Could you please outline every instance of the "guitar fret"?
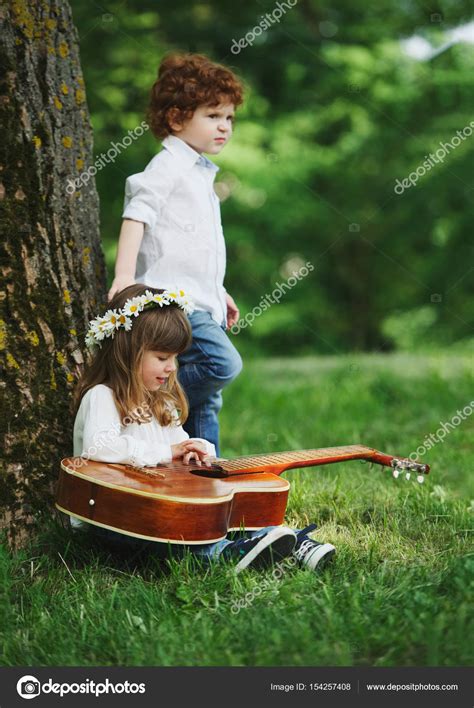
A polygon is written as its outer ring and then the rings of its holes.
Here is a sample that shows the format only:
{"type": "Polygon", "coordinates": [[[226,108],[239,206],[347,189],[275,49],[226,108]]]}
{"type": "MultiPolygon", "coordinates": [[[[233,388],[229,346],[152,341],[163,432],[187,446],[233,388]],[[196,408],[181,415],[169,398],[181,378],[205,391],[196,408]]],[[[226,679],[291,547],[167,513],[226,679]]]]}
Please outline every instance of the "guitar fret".
{"type": "Polygon", "coordinates": [[[230,460],[221,462],[222,468],[229,471],[234,471],[250,469],[258,469],[277,464],[290,464],[300,462],[309,462],[312,460],[320,460],[332,457],[341,458],[347,455],[353,455],[358,453],[362,453],[366,455],[371,452],[371,449],[363,446],[353,445],[354,446],[336,447],[304,450],[298,451],[288,451],[251,456],[244,456],[230,460]]]}

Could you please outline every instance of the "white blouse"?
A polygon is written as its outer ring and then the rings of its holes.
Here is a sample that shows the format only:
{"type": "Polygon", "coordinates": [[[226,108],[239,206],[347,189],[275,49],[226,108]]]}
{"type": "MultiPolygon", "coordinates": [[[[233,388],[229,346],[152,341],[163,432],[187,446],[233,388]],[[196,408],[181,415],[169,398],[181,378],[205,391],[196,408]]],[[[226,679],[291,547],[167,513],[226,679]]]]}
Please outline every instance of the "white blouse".
{"type": "Polygon", "coordinates": [[[162,142],[163,149],[149,162],[144,171],[130,176],[126,181],[123,217],[145,223],[145,228],[137,259],[135,278],[136,282],[159,288],[182,288],[188,293],[194,302],[196,309],[210,312],[214,320],[221,326],[226,320],[226,292],[223,285],[226,265],[226,251],[220,213],[220,203],[213,186],[218,167],[210,160],[197,152],[177,136],[169,135],[162,142]]]}
{"type": "MultiPolygon", "coordinates": [[[[189,436],[180,425],[161,426],[154,416],[149,423],[140,424],[134,421],[124,426],[114,400],[112,389],[106,385],[100,384],[88,390],[82,399],[74,422],[74,456],[83,456],[97,461],[128,464],[135,466],[152,466],[172,461],[171,445],[187,440],[189,436]]],[[[215,446],[206,440],[194,438],[204,443],[208,454],[216,456],[215,446]]]]}

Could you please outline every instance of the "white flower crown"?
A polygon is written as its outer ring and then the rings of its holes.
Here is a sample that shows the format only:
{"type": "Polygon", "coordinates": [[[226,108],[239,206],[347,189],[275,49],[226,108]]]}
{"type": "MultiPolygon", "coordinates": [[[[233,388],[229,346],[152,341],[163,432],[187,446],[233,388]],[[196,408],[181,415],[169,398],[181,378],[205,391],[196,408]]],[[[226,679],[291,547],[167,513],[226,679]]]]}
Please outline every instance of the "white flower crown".
{"type": "Polygon", "coordinates": [[[89,322],[89,329],[85,338],[86,346],[90,348],[96,345],[100,346],[103,339],[109,337],[114,337],[116,330],[123,328],[128,332],[132,326],[132,317],[137,317],[143,310],[155,307],[161,307],[176,303],[187,314],[191,314],[194,310],[194,304],[181,288],[175,290],[165,290],[161,293],[153,293],[148,290],[142,295],[128,299],[121,310],[110,309],[103,316],[99,316],[89,322]]]}

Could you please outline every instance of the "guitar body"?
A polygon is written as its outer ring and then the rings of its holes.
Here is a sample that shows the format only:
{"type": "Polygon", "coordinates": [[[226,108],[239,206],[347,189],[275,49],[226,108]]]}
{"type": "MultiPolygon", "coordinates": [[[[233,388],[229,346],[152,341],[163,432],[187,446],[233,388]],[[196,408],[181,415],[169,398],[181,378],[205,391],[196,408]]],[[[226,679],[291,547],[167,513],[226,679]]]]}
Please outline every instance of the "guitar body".
{"type": "Polygon", "coordinates": [[[62,461],[57,496],[57,508],[82,520],[135,537],[156,541],[193,544],[214,542],[225,538],[228,531],[241,528],[257,529],[270,525],[279,525],[283,523],[290,485],[288,481],[274,474],[264,473],[215,479],[192,475],[190,465],[172,463],[152,468],[153,473],[162,473],[164,478],[132,467],[82,460],[79,468],[73,464],[78,458],[67,458],[62,461]]]}
{"type": "Polygon", "coordinates": [[[211,543],[225,538],[229,531],[241,529],[256,530],[266,526],[283,524],[290,486],[289,482],[279,476],[285,470],[300,467],[309,467],[355,459],[362,459],[392,468],[395,478],[404,470],[408,479],[413,471],[419,473],[418,482],[429,472],[429,467],[403,458],[395,458],[364,446],[351,446],[276,453],[237,458],[230,460],[218,459],[210,468],[176,462],[153,467],[139,468],[123,464],[111,464],[75,457],[62,459],[55,506],[61,511],[86,522],[127,535],[152,541],[193,544],[211,543]]]}

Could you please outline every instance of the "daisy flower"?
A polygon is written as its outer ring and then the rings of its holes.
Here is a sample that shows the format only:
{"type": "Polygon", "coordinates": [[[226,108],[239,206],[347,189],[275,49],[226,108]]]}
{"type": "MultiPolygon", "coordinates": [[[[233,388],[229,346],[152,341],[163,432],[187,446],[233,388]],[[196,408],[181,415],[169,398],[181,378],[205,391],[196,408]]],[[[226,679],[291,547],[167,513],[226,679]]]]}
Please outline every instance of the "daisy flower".
{"type": "Polygon", "coordinates": [[[107,325],[111,325],[114,329],[118,329],[121,325],[119,318],[121,313],[116,310],[108,310],[105,314],[103,320],[107,325]]]}
{"type": "Polygon", "coordinates": [[[143,307],[143,296],[139,296],[127,300],[123,308],[122,309],[122,313],[128,316],[133,316],[137,317],[140,312],[142,311],[143,307]]]}
{"type": "Polygon", "coordinates": [[[124,313],[120,313],[119,317],[118,318],[118,323],[119,321],[118,327],[123,327],[126,331],[130,330],[132,326],[132,322],[131,318],[126,316],[124,313]]]}
{"type": "Polygon", "coordinates": [[[194,304],[186,297],[180,297],[175,300],[182,310],[187,314],[191,314],[194,310],[194,304]]]}
{"type": "Polygon", "coordinates": [[[166,297],[166,292],[162,294],[158,293],[152,295],[151,301],[160,305],[160,307],[169,304],[169,300],[166,297]]]}
{"type": "Polygon", "coordinates": [[[90,348],[96,345],[95,335],[93,331],[89,330],[85,338],[85,343],[88,348],[90,348]]]}

